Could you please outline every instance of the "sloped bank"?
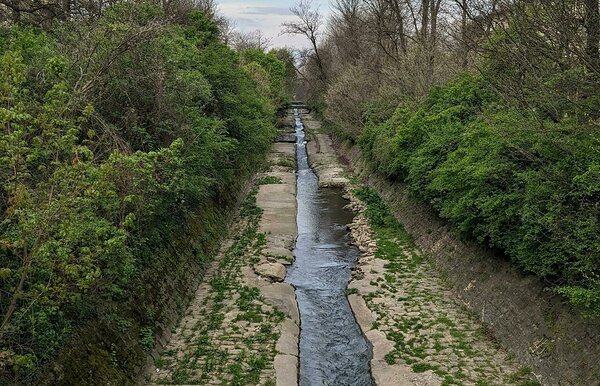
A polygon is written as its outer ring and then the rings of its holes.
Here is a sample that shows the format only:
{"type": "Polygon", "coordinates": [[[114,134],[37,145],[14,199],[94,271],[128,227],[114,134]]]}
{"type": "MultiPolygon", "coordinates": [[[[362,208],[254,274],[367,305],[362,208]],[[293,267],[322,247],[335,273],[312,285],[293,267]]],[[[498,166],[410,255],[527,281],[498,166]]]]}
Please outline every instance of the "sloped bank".
{"type": "Polygon", "coordinates": [[[250,188],[254,174],[263,165],[267,149],[256,149],[254,161],[249,167],[234,174],[204,203],[192,213],[188,213],[174,232],[161,229],[157,231],[159,237],[153,241],[154,248],[148,252],[154,254],[151,263],[146,265],[129,287],[125,302],[107,301],[98,308],[97,317],[79,326],[35,384],[46,385],[132,385],[145,383],[148,372],[160,358],[159,354],[167,345],[174,331],[174,327],[195,294],[218,250],[221,243],[229,233],[236,212],[250,188]]]}
{"type": "Polygon", "coordinates": [[[402,227],[373,190],[353,180],[341,165],[328,135],[318,132],[319,122],[308,116],[304,119],[312,130],[311,140],[308,145],[311,165],[318,174],[320,186],[343,186],[350,202],[347,206],[357,214],[349,226],[353,242],[362,253],[348,285],[348,299],[357,322],[364,336],[372,345],[371,373],[374,383],[379,386],[430,386],[458,384],[536,385],[535,377],[485,334],[485,326],[473,317],[447,288],[439,274],[434,271],[402,227]]]}
{"type": "Polygon", "coordinates": [[[370,168],[363,158],[359,148],[336,138],[332,145],[344,161],[361,179],[378,192],[397,218],[412,236],[417,247],[429,256],[450,285],[453,292],[478,319],[487,324],[488,333],[506,347],[517,360],[529,366],[542,384],[551,385],[600,385],[600,322],[582,319],[576,311],[564,303],[560,297],[550,294],[535,277],[525,276],[514,269],[506,258],[495,252],[459,238],[448,224],[443,221],[430,209],[413,201],[402,184],[389,182],[370,168]]]}
{"type": "Polygon", "coordinates": [[[294,386],[297,382],[299,317],[293,286],[283,282],[288,265],[293,261],[292,249],[296,235],[296,180],[293,168],[295,157],[293,143],[286,141],[287,133],[281,133],[279,142],[274,144],[269,155],[269,170],[257,176],[255,186],[242,205],[239,218],[221,252],[208,267],[190,303],[172,334],[154,358],[154,362],[147,372],[147,384],[194,384],[271,385],[294,386]]]}
{"type": "Polygon", "coordinates": [[[155,251],[156,257],[151,266],[147,267],[132,286],[132,297],[124,303],[107,302],[99,312],[100,316],[81,326],[61,351],[58,357],[46,371],[37,384],[44,385],[106,385],[111,384],[132,385],[141,383],[155,353],[165,346],[171,334],[171,329],[193,294],[221,240],[226,234],[233,218],[232,214],[248,189],[250,177],[241,177],[222,193],[219,201],[212,201],[200,209],[183,224],[177,237],[169,240],[167,234],[162,241],[163,247],[155,251]]]}

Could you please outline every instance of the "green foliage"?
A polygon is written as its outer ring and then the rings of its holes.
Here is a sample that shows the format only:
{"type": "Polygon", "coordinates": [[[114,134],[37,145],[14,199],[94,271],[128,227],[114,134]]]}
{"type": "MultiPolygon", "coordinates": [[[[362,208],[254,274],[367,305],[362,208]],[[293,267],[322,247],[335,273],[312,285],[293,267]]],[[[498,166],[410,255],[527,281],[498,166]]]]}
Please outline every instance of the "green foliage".
{"type": "MultiPolygon", "coordinates": [[[[78,22],[55,26],[57,39],[49,34],[25,27],[0,27],[0,273],[1,309],[0,352],[4,362],[0,382],[32,382],[41,366],[51,360],[77,327],[96,317],[107,304],[129,300],[140,288],[133,286],[162,254],[156,254],[197,210],[224,201],[220,194],[228,191],[233,182],[254,172],[276,132],[273,125],[277,88],[283,84],[284,66],[274,55],[255,52],[245,55],[266,70],[263,74],[270,87],[270,94],[263,94],[241,57],[218,41],[218,27],[202,14],[194,11],[178,25],[165,22],[160,8],[145,2],[121,3],[109,9],[101,19],[90,23],[78,22]]],[[[141,330],[139,346],[148,351],[154,345],[153,327],[148,325],[141,330]]],[[[114,330],[130,329],[130,315],[113,315],[114,330]]],[[[210,239],[212,230],[206,228],[199,239],[210,239]]]]}
{"type": "Polygon", "coordinates": [[[413,109],[400,106],[389,119],[382,122],[375,120],[364,129],[359,142],[365,154],[383,174],[406,182],[414,196],[432,205],[465,236],[504,250],[520,269],[538,276],[590,316],[600,316],[600,200],[598,135],[592,123],[585,125],[573,118],[566,117],[558,122],[536,116],[528,116],[500,101],[481,78],[465,76],[442,87],[434,88],[425,102],[413,109]]]}
{"type": "Polygon", "coordinates": [[[367,206],[365,213],[371,226],[375,228],[394,227],[400,226],[395,218],[376,191],[367,186],[361,186],[353,191],[353,194],[367,206]]]}
{"type": "Polygon", "coordinates": [[[145,327],[141,329],[140,334],[139,343],[142,348],[146,351],[151,351],[154,346],[154,333],[151,327],[145,327]]]}
{"type": "Polygon", "coordinates": [[[285,74],[283,82],[283,93],[285,100],[285,107],[289,107],[291,104],[292,98],[296,88],[296,83],[297,73],[294,54],[292,49],[288,48],[279,48],[277,49],[273,49],[268,53],[276,56],[283,65],[285,74]]]}
{"type": "Polygon", "coordinates": [[[261,90],[263,95],[268,98],[277,106],[284,104],[290,100],[290,96],[285,84],[289,74],[286,70],[285,64],[279,59],[276,52],[272,52],[266,53],[260,49],[250,48],[241,52],[241,59],[245,69],[255,81],[259,90],[261,90]]]}
{"type": "Polygon", "coordinates": [[[257,181],[257,185],[280,184],[282,183],[282,182],[281,178],[276,176],[266,176],[261,178],[257,181]]]}

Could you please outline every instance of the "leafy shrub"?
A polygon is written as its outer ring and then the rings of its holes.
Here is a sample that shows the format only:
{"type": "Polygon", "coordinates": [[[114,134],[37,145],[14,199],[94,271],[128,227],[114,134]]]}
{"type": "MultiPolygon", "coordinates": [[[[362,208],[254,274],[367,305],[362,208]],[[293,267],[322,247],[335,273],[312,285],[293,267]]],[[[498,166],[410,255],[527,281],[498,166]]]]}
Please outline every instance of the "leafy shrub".
{"type": "Polygon", "coordinates": [[[406,181],[413,195],[436,208],[442,217],[450,220],[463,235],[504,250],[519,268],[538,276],[590,316],[600,316],[600,202],[598,140],[594,124],[588,125],[567,117],[557,122],[538,116],[527,116],[498,99],[482,78],[464,76],[444,86],[434,88],[426,101],[412,110],[401,105],[387,121],[369,125],[364,129],[359,142],[366,156],[386,176],[406,181]]]}
{"type": "MultiPolygon", "coordinates": [[[[0,27],[0,263],[0,315],[0,355],[3,359],[0,383],[33,382],[38,372],[60,350],[76,328],[99,316],[111,302],[125,302],[141,290],[140,278],[164,256],[156,252],[167,247],[182,225],[199,212],[210,214],[209,206],[227,202],[219,193],[227,193],[234,182],[256,170],[274,135],[273,114],[283,96],[274,91],[264,94],[238,54],[219,42],[217,26],[201,13],[192,12],[178,24],[168,20],[160,8],[147,2],[123,2],[109,9],[98,21],[71,21],[55,26],[54,34],[20,26],[0,27]]],[[[246,55],[274,89],[282,82],[283,66],[275,56],[256,52],[246,55]]],[[[153,344],[153,328],[148,325],[141,333],[138,344],[148,351],[153,344]]],[[[115,332],[129,327],[118,321],[130,320],[130,315],[112,315],[115,332]]],[[[202,240],[214,238],[218,232],[207,227],[198,238],[202,240]]],[[[138,323],[156,323],[144,316],[134,321],[138,323]]]]}
{"type": "Polygon", "coordinates": [[[151,327],[145,327],[141,329],[140,334],[140,346],[146,351],[151,351],[154,346],[154,333],[151,327]]]}

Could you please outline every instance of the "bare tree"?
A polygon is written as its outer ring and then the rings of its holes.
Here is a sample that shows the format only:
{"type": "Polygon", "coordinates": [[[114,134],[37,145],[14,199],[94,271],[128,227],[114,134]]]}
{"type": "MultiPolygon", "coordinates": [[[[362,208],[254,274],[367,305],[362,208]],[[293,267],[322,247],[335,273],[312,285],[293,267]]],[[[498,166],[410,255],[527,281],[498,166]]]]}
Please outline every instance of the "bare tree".
{"type": "Polygon", "coordinates": [[[585,0],[585,12],[584,21],[587,36],[586,41],[586,46],[587,66],[590,71],[600,72],[600,55],[599,51],[600,47],[600,23],[599,0],[585,0]]]}
{"type": "Polygon", "coordinates": [[[259,49],[265,51],[270,47],[272,39],[268,37],[266,37],[262,31],[257,29],[249,32],[233,31],[229,38],[229,44],[237,51],[241,51],[246,49],[253,48],[259,49]]]}
{"type": "Polygon", "coordinates": [[[327,82],[327,75],[322,55],[321,54],[321,49],[319,45],[322,34],[322,29],[324,25],[322,15],[314,8],[311,0],[299,0],[299,2],[289,10],[300,20],[282,23],[283,33],[305,36],[309,41],[312,49],[313,58],[319,70],[319,79],[323,84],[327,82]]]}
{"type": "Polygon", "coordinates": [[[39,25],[48,25],[52,20],[58,18],[65,19],[69,16],[64,11],[70,12],[70,2],[58,1],[13,0],[0,0],[0,16],[5,20],[10,20],[14,22],[33,22],[39,25]]]}
{"type": "Polygon", "coordinates": [[[384,55],[396,62],[400,62],[400,56],[406,56],[408,48],[406,25],[406,14],[405,10],[406,6],[404,0],[363,0],[366,6],[371,20],[367,23],[371,31],[377,45],[384,55]]]}
{"type": "Polygon", "coordinates": [[[356,64],[360,59],[363,53],[364,38],[364,24],[362,18],[361,0],[336,0],[333,5],[334,13],[329,21],[329,29],[331,37],[335,42],[337,52],[340,56],[339,60],[352,64],[356,64]]]}

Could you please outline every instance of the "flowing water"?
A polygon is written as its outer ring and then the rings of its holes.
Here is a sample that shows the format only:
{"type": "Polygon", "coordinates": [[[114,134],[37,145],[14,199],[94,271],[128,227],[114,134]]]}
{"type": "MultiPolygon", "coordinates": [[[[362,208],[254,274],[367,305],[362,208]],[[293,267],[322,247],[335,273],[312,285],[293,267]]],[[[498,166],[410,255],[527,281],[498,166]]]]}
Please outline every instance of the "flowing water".
{"type": "Polygon", "coordinates": [[[346,288],[351,275],[351,269],[357,261],[360,251],[348,244],[350,240],[346,225],[352,221],[352,213],[342,208],[347,202],[343,197],[340,189],[318,188],[318,178],[309,166],[304,131],[299,112],[295,110],[296,139],[298,170],[297,174],[298,234],[295,250],[295,262],[290,268],[286,281],[294,285],[301,317],[299,386],[337,385],[368,386],[372,385],[369,365],[371,350],[354,318],[346,297],[346,288]]]}

